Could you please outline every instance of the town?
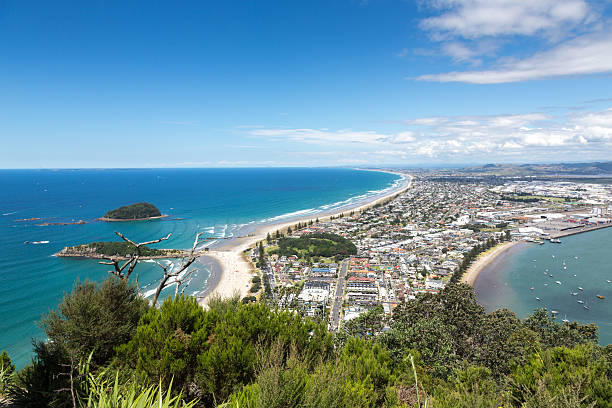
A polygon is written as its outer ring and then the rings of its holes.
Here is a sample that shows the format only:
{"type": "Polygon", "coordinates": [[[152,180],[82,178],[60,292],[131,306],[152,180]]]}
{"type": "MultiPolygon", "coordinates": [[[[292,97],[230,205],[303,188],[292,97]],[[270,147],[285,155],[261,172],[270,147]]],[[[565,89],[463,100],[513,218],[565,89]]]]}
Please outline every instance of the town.
{"type": "Polygon", "coordinates": [[[507,180],[493,183],[481,180],[445,178],[438,175],[423,173],[414,176],[411,188],[386,202],[362,211],[348,211],[326,219],[303,222],[270,236],[251,251],[250,256],[261,275],[253,278],[252,295],[245,300],[256,300],[256,295],[273,305],[291,309],[314,318],[328,321],[330,328],[336,330],[346,322],[375,307],[382,307],[385,314],[389,314],[400,301],[413,299],[420,293],[428,292],[437,293],[450,281],[457,280],[476,255],[504,241],[526,241],[534,244],[558,243],[563,236],[612,225],[612,185],[553,181],[527,181],[507,180]]]}

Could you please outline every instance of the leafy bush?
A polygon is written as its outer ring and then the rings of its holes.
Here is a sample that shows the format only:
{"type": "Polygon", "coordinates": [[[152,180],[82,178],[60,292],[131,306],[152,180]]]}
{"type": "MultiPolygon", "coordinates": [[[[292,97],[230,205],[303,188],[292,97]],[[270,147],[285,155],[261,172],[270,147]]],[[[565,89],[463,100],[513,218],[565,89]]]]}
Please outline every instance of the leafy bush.
{"type": "Polygon", "coordinates": [[[139,296],[135,286],[114,276],[110,276],[100,284],[88,281],[82,282],[76,281],[71,293],[65,295],[62,301],[55,310],[44,316],[40,324],[52,344],[57,348],[77,361],[86,359],[93,352],[93,365],[103,365],[113,357],[115,347],[129,341],[135,333],[138,322],[149,307],[147,301],[139,296]]]}
{"type": "Polygon", "coordinates": [[[189,397],[199,396],[205,404],[212,404],[214,400],[222,401],[237,388],[253,380],[258,359],[257,350],[270,348],[273,343],[279,342],[287,354],[292,345],[306,358],[313,359],[317,356],[329,355],[332,351],[331,336],[324,327],[287,311],[274,311],[262,304],[243,304],[237,298],[224,301],[214,300],[209,301],[209,310],[204,311],[193,298],[179,297],[165,301],[159,310],[153,308],[143,317],[132,340],[118,349],[118,363],[130,367],[135,367],[141,378],[168,384],[173,377],[177,387],[187,393],[189,397]]]}
{"type": "Polygon", "coordinates": [[[12,363],[10,357],[6,351],[2,351],[0,355],[0,397],[6,396],[9,391],[13,385],[14,381],[14,375],[15,367],[12,363]]]}
{"type": "Polygon", "coordinates": [[[121,383],[118,374],[116,374],[114,381],[109,380],[105,371],[97,376],[89,375],[87,381],[88,394],[86,398],[82,398],[79,402],[82,408],[191,408],[195,406],[196,401],[188,402],[183,401],[181,393],[172,397],[172,383],[168,386],[167,390],[163,388],[161,384],[154,386],[143,386],[134,381],[130,381],[126,383],[121,383]]]}

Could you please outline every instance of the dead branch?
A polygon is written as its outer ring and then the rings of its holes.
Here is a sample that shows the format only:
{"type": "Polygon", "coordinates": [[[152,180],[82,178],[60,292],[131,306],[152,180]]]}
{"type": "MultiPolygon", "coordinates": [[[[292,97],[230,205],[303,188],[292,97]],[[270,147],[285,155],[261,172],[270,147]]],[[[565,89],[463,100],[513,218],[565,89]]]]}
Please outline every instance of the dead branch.
{"type": "MultiPolygon", "coordinates": [[[[177,277],[179,276],[190,267],[193,262],[197,259],[196,249],[198,245],[200,236],[202,235],[202,233],[198,233],[195,238],[194,243],[190,251],[188,256],[182,259],[181,264],[177,271],[173,272],[168,272],[169,265],[164,266],[156,261],[156,262],[162,269],[164,273],[164,276],[161,281],[156,290],[156,292],[152,301],[152,305],[156,305],[160,294],[163,289],[168,286],[168,280],[173,277],[177,277]]],[[[177,292],[179,287],[187,277],[191,275],[196,270],[192,270],[179,280],[175,280],[177,283],[177,292]]]]}
{"type": "Polygon", "coordinates": [[[100,261],[99,264],[110,265],[115,269],[108,272],[112,273],[120,278],[124,280],[128,280],[139,260],[142,255],[140,249],[144,246],[161,242],[169,239],[172,234],[171,232],[165,237],[150,241],[137,243],[124,236],[121,232],[116,232],[114,233],[128,243],[134,246],[136,250],[136,253],[131,255],[129,259],[121,266],[119,266],[119,260],[113,259],[110,261],[100,261]],[[127,268],[127,272],[123,271],[127,268]]]}

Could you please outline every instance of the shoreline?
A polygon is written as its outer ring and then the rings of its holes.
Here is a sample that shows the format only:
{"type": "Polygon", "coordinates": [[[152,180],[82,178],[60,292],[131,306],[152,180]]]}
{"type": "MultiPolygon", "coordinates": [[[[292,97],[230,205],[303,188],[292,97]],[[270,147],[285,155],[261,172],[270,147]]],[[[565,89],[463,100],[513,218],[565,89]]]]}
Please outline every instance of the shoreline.
{"type": "Polygon", "coordinates": [[[238,293],[241,298],[247,295],[253,274],[255,270],[252,264],[246,257],[245,251],[260,241],[265,240],[268,233],[272,235],[277,231],[283,231],[290,227],[294,227],[298,223],[307,222],[318,218],[320,223],[327,221],[333,216],[350,211],[361,212],[383,202],[391,200],[411,187],[413,176],[408,174],[389,171],[383,171],[391,174],[400,175],[405,178],[401,185],[381,196],[374,196],[371,201],[351,205],[307,216],[258,226],[248,235],[237,237],[215,248],[211,248],[202,256],[212,258],[220,265],[220,276],[209,285],[208,282],[203,296],[199,297],[199,303],[205,307],[211,295],[226,297],[230,297],[238,293]]]}
{"type": "Polygon", "coordinates": [[[481,272],[492,263],[495,259],[516,245],[520,243],[520,241],[509,241],[498,245],[479,255],[475,262],[473,262],[463,275],[460,282],[465,283],[473,287],[481,272]]]}

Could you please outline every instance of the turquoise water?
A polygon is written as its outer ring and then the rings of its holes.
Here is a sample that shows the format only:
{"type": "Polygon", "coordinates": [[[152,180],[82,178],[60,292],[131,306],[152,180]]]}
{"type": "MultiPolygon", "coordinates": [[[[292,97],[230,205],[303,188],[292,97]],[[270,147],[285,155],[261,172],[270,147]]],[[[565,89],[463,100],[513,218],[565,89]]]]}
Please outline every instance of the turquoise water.
{"type": "MultiPolygon", "coordinates": [[[[100,280],[107,276],[108,267],[91,260],[57,258],[52,255],[66,246],[89,242],[115,239],[114,231],[119,230],[132,239],[138,241],[150,240],[172,233],[171,239],[158,246],[166,248],[190,248],[196,232],[203,232],[205,237],[229,237],[243,234],[263,222],[270,222],[317,213],[357,203],[396,185],[400,178],[393,174],[346,169],[162,169],[126,170],[0,170],[0,304],[0,349],[6,349],[17,364],[21,367],[30,360],[32,338],[43,339],[43,333],[35,324],[43,314],[56,306],[65,292],[69,291],[76,278],[100,280]],[[108,210],[122,205],[143,201],[151,202],[171,217],[156,221],[121,223],[106,223],[94,221],[108,210]],[[42,222],[70,222],[85,220],[85,225],[35,226],[42,222]],[[49,241],[49,244],[24,244],[25,241],[49,241]],[[35,217],[41,221],[15,221],[35,217]]],[[[141,263],[137,268],[140,274],[139,281],[146,292],[154,289],[160,276],[159,268],[149,263],[141,263]]],[[[205,287],[209,273],[204,263],[188,288],[189,293],[197,294],[205,287]]]]}
{"type": "Polygon", "coordinates": [[[612,281],[612,227],[598,230],[562,238],[562,244],[545,243],[545,245],[519,244],[502,255],[481,272],[474,286],[479,301],[489,310],[505,307],[513,311],[522,318],[531,314],[534,309],[544,307],[550,310],[558,310],[558,320],[566,318],[584,323],[592,322],[599,326],[600,344],[612,344],[612,284],[606,281],[612,281]],[[605,299],[599,300],[595,295],[603,295],[605,299]],[[582,306],[588,305],[588,310],[582,306]],[[571,293],[578,293],[574,297],[571,293]],[[580,305],[579,300],[585,303],[580,305]]]}

